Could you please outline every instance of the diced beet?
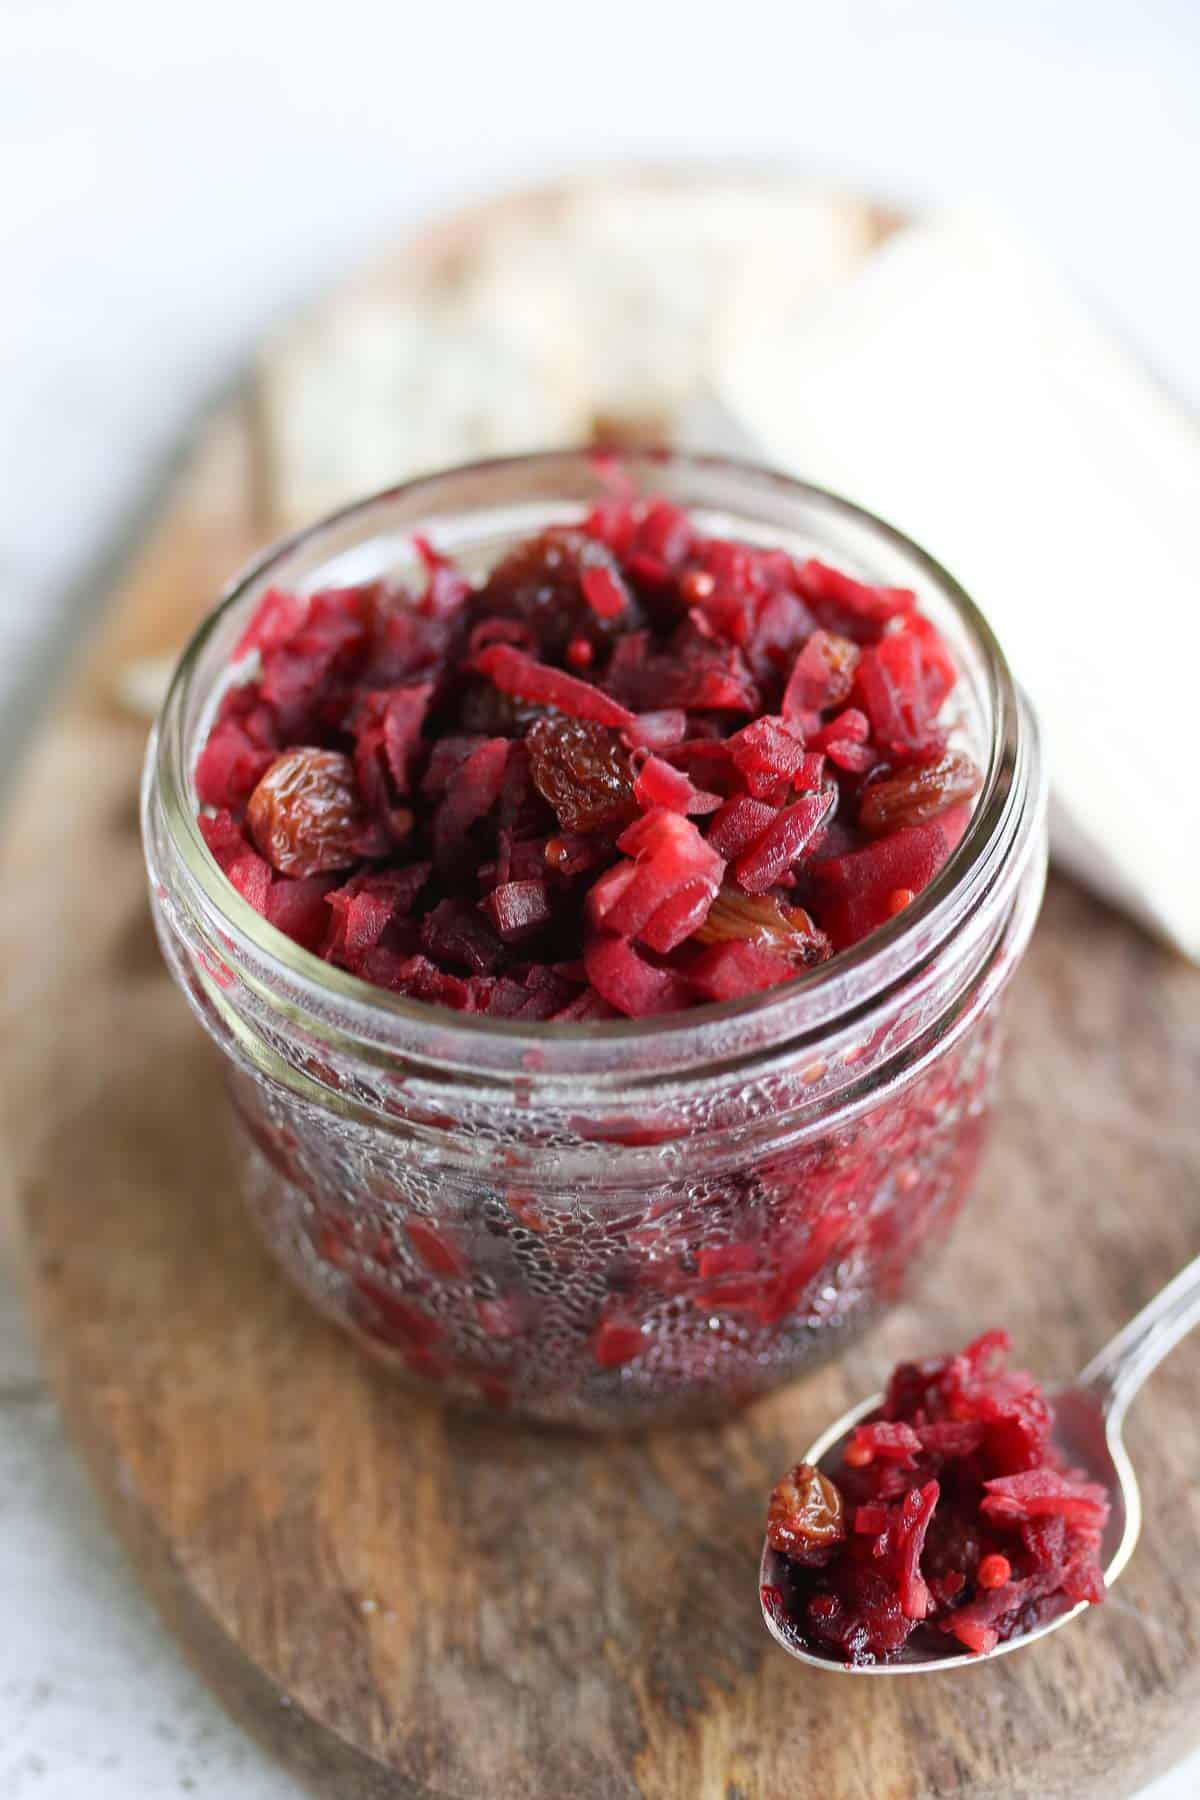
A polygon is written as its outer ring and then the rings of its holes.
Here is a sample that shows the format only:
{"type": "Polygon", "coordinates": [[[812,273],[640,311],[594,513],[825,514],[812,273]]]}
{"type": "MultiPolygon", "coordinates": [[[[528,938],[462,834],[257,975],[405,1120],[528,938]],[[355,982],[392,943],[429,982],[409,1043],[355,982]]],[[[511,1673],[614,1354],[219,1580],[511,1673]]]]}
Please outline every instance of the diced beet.
{"type": "Polygon", "coordinates": [[[869,741],[870,725],[865,713],[850,707],[807,738],[810,748],[824,753],[837,769],[852,775],[867,774],[880,762],[880,754],[869,741]]]}
{"type": "Polygon", "coordinates": [[[225,873],[229,881],[245,900],[259,912],[266,915],[272,880],[272,872],[269,864],[252,850],[247,849],[243,854],[231,860],[226,867],[225,873]]]}
{"type": "Polygon", "coordinates": [[[322,946],[330,921],[328,898],[332,878],[323,876],[293,879],[277,877],[266,896],[265,915],[276,928],[306,948],[317,952],[322,946]]]}
{"type": "Polygon", "coordinates": [[[265,915],[272,882],[272,869],[247,840],[231,814],[224,811],[212,816],[201,815],[200,828],[210,851],[230,883],[254,909],[265,915]]]}
{"type": "Polygon", "coordinates": [[[743,997],[795,978],[798,971],[795,963],[755,943],[740,941],[709,945],[688,966],[688,978],[699,990],[715,1002],[743,997]]]}
{"type": "Polygon", "coordinates": [[[981,1514],[995,1521],[1030,1520],[1044,1516],[1061,1517],[1071,1525],[1099,1530],[1107,1517],[1108,1503],[1105,1489],[1100,1485],[1070,1479],[1052,1470],[1034,1469],[985,1481],[986,1496],[981,1503],[981,1514]]]}
{"type": "Polygon", "coordinates": [[[506,882],[493,890],[481,904],[501,939],[507,943],[516,943],[536,933],[553,915],[547,884],[539,879],[506,882]]]}
{"type": "Polygon", "coordinates": [[[619,497],[599,502],[589,511],[582,522],[580,529],[604,544],[625,563],[632,549],[638,526],[638,517],[629,494],[623,494],[619,497]]]}
{"type": "Polygon", "coordinates": [[[952,684],[953,670],[947,661],[945,649],[937,635],[915,630],[908,630],[887,636],[862,654],[855,681],[876,740],[890,756],[900,760],[925,760],[940,755],[945,745],[945,733],[938,723],[938,714],[952,684]]]}
{"type": "MultiPolygon", "coordinates": [[[[503,1019],[582,1021],[661,1012],[768,989],[864,936],[910,905],[965,832],[980,775],[959,749],[948,749],[943,707],[957,674],[949,648],[906,592],[873,586],[815,560],[799,564],[784,550],[708,535],[674,502],[636,498],[627,481],[579,524],[553,525],[518,543],[474,586],[424,537],[413,537],[426,577],[419,593],[375,582],[302,596],[272,590],[261,599],[193,771],[205,838],[231,884],[289,937],[361,978],[410,998],[503,1019]]],[[[766,1323],[798,1305],[848,1226],[836,1208],[754,1303],[766,1323]]],[[[1034,1420],[1008,1413],[992,1422],[980,1455],[1023,1442],[1034,1420]]]]}
{"type": "Polygon", "coordinates": [[[687,735],[687,714],[679,708],[639,713],[627,735],[631,743],[656,751],[669,749],[682,743],[687,735]]]}
{"type": "Polygon", "coordinates": [[[598,618],[608,621],[618,617],[628,609],[630,602],[628,593],[616,572],[604,567],[592,567],[583,569],[580,584],[586,601],[598,618]]]}
{"type": "Polygon", "coordinates": [[[593,1023],[617,1018],[621,1016],[617,1009],[613,1007],[595,989],[589,988],[551,1016],[558,1023],[593,1023]]]}
{"type": "Polygon", "coordinates": [[[338,917],[336,932],[342,959],[351,971],[357,971],[368,955],[378,947],[393,919],[393,906],[385,894],[361,888],[352,894],[343,891],[329,900],[338,917]]]}
{"type": "Polygon", "coordinates": [[[444,1224],[435,1226],[430,1220],[414,1215],[406,1221],[405,1229],[410,1244],[423,1264],[435,1275],[447,1277],[461,1277],[468,1272],[467,1260],[444,1224]]]}
{"type": "Polygon", "coordinates": [[[241,720],[227,717],[216,723],[197,761],[194,776],[197,794],[202,804],[225,808],[242,807],[278,754],[276,749],[262,747],[253,742],[241,720]]]}
{"type": "Polygon", "coordinates": [[[592,1352],[596,1362],[603,1368],[616,1368],[630,1361],[646,1348],[646,1341],[636,1323],[610,1318],[602,1321],[592,1338],[592,1352]]]}
{"type": "Polygon", "coordinates": [[[199,828],[209,850],[223,871],[230,860],[244,853],[250,846],[238,822],[229,810],[222,809],[218,812],[200,815],[198,821],[199,828]]]}
{"type": "Polygon", "coordinates": [[[933,1456],[964,1459],[974,1454],[984,1442],[985,1428],[981,1420],[940,1420],[930,1423],[919,1424],[915,1428],[922,1452],[933,1456]]]}
{"type": "Polygon", "coordinates": [[[467,831],[490,811],[499,799],[509,752],[509,740],[501,738],[487,740],[473,750],[461,765],[440,804],[434,822],[434,843],[435,861],[440,865],[448,865],[459,858],[464,849],[467,831]]]}
{"type": "Polygon", "coordinates": [[[790,721],[802,719],[810,714],[821,714],[841,705],[850,693],[859,659],[859,651],[851,640],[820,630],[813,634],[797,657],[783,695],[782,710],[784,718],[790,721]]]}
{"type": "Polygon", "coordinates": [[[764,833],[734,864],[734,878],[747,893],[758,894],[779,883],[812,842],[830,813],[835,799],[831,791],[806,796],[779,811],[764,833]]]}
{"type": "MultiPolygon", "coordinates": [[[[618,840],[618,847],[637,861],[616,865],[594,885],[588,897],[588,912],[595,923],[623,937],[637,937],[666,903],[687,889],[688,935],[702,920],[724,874],[724,863],[689,820],[663,808],[656,808],[627,829],[618,840]]],[[[655,935],[660,938],[682,927],[674,914],[672,929],[659,925],[655,935]]],[[[662,947],[675,948],[675,941],[662,947]]]]}
{"type": "Polygon", "coordinates": [[[685,881],[656,908],[638,931],[639,940],[651,949],[665,955],[676,949],[690,938],[705,921],[714,899],[714,886],[711,876],[698,876],[685,881]]]}
{"type": "Polygon", "coordinates": [[[625,729],[635,728],[634,715],[595,687],[564,672],[535,662],[528,656],[506,645],[495,645],[484,651],[476,660],[476,667],[502,691],[522,700],[553,707],[568,716],[625,729]]]}
{"type": "Polygon", "coordinates": [[[263,701],[274,710],[282,736],[293,744],[311,742],[325,723],[325,702],[354,679],[370,647],[370,629],[377,589],[330,590],[313,595],[297,628],[282,641],[260,646],[261,668],[259,687],[263,701]]]}
{"type": "Polygon", "coordinates": [[[862,582],[816,559],[809,559],[796,570],[796,581],[800,592],[816,613],[822,624],[857,641],[873,642],[892,619],[914,612],[917,598],[911,591],[877,586],[862,582]]]}
{"type": "Polygon", "coordinates": [[[478,975],[497,969],[503,959],[503,946],[487,921],[467,901],[446,899],[440,902],[426,915],[421,928],[421,945],[427,956],[439,964],[466,969],[478,975]]]}
{"type": "Polygon", "coordinates": [[[858,940],[893,916],[888,903],[897,890],[916,895],[932,880],[950,853],[947,838],[937,821],[905,828],[847,854],[818,861],[811,866],[811,876],[824,907],[821,917],[837,948],[858,940]]]}
{"type": "Polygon", "coordinates": [[[639,805],[648,810],[661,806],[681,813],[702,815],[714,811],[721,806],[720,797],[697,789],[686,775],[656,756],[650,756],[645,760],[634,782],[634,794],[639,805]]]}
{"type": "Polygon", "coordinates": [[[618,642],[609,665],[606,680],[609,691],[636,711],[674,709],[752,714],[759,710],[759,693],[738,647],[712,641],[689,620],[679,627],[661,650],[653,649],[649,632],[629,633],[618,642]]]}
{"type": "Polygon", "coordinates": [[[585,965],[589,980],[598,994],[619,1013],[634,1018],[681,1010],[689,1003],[689,990],[686,981],[677,972],[646,962],[627,940],[598,931],[589,937],[585,946],[585,965]]]}
{"type": "Polygon", "coordinates": [[[939,1498],[939,1484],[932,1480],[918,1490],[910,1490],[905,1496],[897,1525],[898,1551],[897,1588],[902,1612],[907,1619],[917,1622],[925,1618],[930,1608],[930,1593],[920,1575],[920,1558],[930,1523],[939,1498]]]}
{"type": "Polygon", "coordinates": [[[407,793],[411,785],[411,765],[433,690],[433,684],[425,683],[412,686],[385,690],[372,696],[376,704],[382,707],[383,738],[389,768],[399,793],[407,793]]]}
{"type": "Polygon", "coordinates": [[[638,528],[635,540],[635,549],[652,556],[668,566],[675,566],[687,559],[692,541],[692,528],[690,519],[684,510],[660,499],[651,504],[638,528]]]}
{"type": "Polygon", "coordinates": [[[733,860],[762,837],[777,815],[777,808],[743,795],[738,795],[724,803],[711,822],[707,834],[708,842],[727,861],[733,860]]]}
{"type": "MultiPolygon", "coordinates": [[[[1106,1490],[1065,1468],[1052,1438],[1051,1409],[1032,1375],[1004,1368],[1005,1334],[986,1333],[957,1355],[897,1367],[888,1384],[883,1411],[859,1425],[828,1478],[854,1528],[816,1565],[784,1543],[777,1546],[789,1560],[777,1589],[776,1615],[812,1650],[849,1663],[888,1661],[919,1635],[947,1634],[978,1655],[1079,1600],[1100,1601],[1105,1590],[1098,1552],[1109,1505],[1106,1490]],[[1037,1422],[1034,1434],[996,1429],[1002,1423],[1037,1422]]],[[[768,1528],[793,1484],[794,1471],[774,1491],[768,1513],[768,1528]]]]}
{"type": "Polygon", "coordinates": [[[439,738],[432,748],[420,786],[421,795],[436,797],[443,795],[470,755],[489,740],[477,734],[455,734],[439,738]]]}
{"type": "Polygon", "coordinates": [[[904,1421],[878,1421],[856,1427],[853,1440],[856,1451],[868,1450],[871,1458],[879,1457],[912,1468],[922,1448],[921,1440],[914,1429],[904,1421]]]}
{"type": "Polygon", "coordinates": [[[438,551],[424,534],[413,535],[413,543],[425,568],[427,583],[420,603],[423,611],[434,616],[443,616],[457,612],[462,606],[471,591],[470,584],[463,578],[450,559],[438,551]]]}
{"type": "Polygon", "coordinates": [[[264,594],[249,624],[234,649],[232,660],[236,661],[254,650],[270,650],[288,641],[302,626],[308,615],[308,601],[300,596],[272,589],[264,594]]]}
{"type": "MultiPolygon", "coordinates": [[[[728,741],[729,753],[745,784],[748,793],[754,798],[780,804],[792,785],[810,785],[802,734],[779,717],[764,716],[734,734],[728,741]]],[[[819,779],[819,758],[815,767],[819,779]]]]}

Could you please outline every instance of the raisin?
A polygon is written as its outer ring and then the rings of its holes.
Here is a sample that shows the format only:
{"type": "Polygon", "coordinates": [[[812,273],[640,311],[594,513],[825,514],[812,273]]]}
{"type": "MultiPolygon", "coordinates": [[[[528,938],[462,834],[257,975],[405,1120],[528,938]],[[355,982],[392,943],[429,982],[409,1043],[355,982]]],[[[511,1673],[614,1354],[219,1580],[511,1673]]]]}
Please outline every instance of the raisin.
{"type": "Polygon", "coordinates": [[[260,779],[247,805],[247,823],[256,845],[279,873],[295,877],[309,877],[347,867],[359,859],[366,823],[351,759],[339,752],[302,747],[279,757],[260,779]]]}
{"type": "Polygon", "coordinates": [[[563,658],[572,643],[586,642],[596,647],[639,623],[635,605],[612,554],[597,540],[571,528],[552,528],[516,546],[495,568],[475,601],[479,617],[512,619],[529,627],[544,655],[563,658]]]}
{"type": "Polygon", "coordinates": [[[842,1497],[839,1489],[813,1465],[800,1462],[773,1488],[768,1509],[767,1537],[771,1546],[794,1562],[810,1565],[824,1563],[846,1535],[842,1497]]]}
{"type": "Polygon", "coordinates": [[[539,719],[529,730],[526,740],[534,785],[555,811],[563,831],[576,833],[615,832],[635,816],[634,780],[628,754],[617,731],[605,726],[556,714],[539,719]]]}
{"type": "Polygon", "coordinates": [[[535,721],[546,714],[544,707],[522,701],[502,692],[486,679],[473,677],[465,684],[458,715],[461,732],[491,737],[522,738],[535,721]]]}
{"type": "Polygon", "coordinates": [[[832,952],[829,940],[816,926],[804,908],[786,905],[771,895],[747,895],[726,884],[720,889],[703,924],[694,933],[695,941],[708,944],[736,941],[748,942],[785,956],[800,965],[809,966],[826,960],[832,952]]]}
{"type": "Polygon", "coordinates": [[[909,826],[926,823],[975,794],[981,783],[980,773],[970,758],[961,752],[950,751],[933,764],[916,766],[870,783],[863,790],[859,811],[859,821],[864,830],[875,836],[909,826]]]}

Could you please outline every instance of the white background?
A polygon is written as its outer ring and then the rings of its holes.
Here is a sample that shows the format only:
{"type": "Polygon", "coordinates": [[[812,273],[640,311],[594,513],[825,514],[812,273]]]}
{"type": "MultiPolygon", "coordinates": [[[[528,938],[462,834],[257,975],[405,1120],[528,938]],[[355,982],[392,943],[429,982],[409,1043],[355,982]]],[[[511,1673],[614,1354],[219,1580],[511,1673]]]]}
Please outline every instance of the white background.
{"type": "MultiPolygon", "coordinates": [[[[102,592],[99,572],[196,412],[234,378],[261,331],[388,234],[448,201],[614,155],[643,152],[780,158],[908,203],[975,199],[1011,216],[1055,257],[1098,311],[1192,404],[1200,404],[1200,265],[1194,229],[1200,183],[1200,9],[1195,0],[742,0],[728,8],[523,3],[279,5],[0,0],[0,779],[17,733],[48,693],[47,625],[66,605],[82,610],[102,592]]],[[[128,1800],[190,1793],[214,1800],[274,1800],[294,1787],[226,1722],[159,1631],[100,1523],[40,1385],[13,1300],[0,1339],[0,1800],[128,1800]]],[[[1156,1800],[1200,1790],[1200,1766],[1155,1788],[1156,1800]]]]}

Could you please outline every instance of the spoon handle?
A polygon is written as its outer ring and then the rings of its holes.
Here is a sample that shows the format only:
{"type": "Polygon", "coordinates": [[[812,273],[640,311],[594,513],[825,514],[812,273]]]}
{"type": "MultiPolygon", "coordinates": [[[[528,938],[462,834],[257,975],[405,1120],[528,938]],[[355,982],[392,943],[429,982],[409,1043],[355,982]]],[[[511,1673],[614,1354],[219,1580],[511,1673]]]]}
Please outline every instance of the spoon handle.
{"type": "Polygon", "coordinates": [[[1200,1323],[1200,1255],[1191,1262],[1090,1361],[1079,1378],[1080,1385],[1093,1390],[1107,1419],[1118,1425],[1130,1401],[1146,1379],[1183,1336],[1200,1323]]]}

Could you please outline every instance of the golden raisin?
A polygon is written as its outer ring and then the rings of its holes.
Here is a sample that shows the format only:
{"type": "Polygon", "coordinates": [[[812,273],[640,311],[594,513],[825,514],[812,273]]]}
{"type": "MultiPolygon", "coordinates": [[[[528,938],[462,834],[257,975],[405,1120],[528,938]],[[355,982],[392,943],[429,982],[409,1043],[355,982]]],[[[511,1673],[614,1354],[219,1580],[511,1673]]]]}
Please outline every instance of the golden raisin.
{"type": "Polygon", "coordinates": [[[799,1463],[773,1488],[768,1509],[767,1538],[772,1547],[793,1561],[812,1565],[826,1561],[833,1549],[846,1535],[841,1494],[838,1488],[812,1464],[799,1463]]]}
{"type": "Polygon", "coordinates": [[[960,751],[950,751],[933,764],[910,768],[867,785],[860,801],[859,820],[862,828],[873,835],[880,835],[931,820],[955,805],[970,798],[980,788],[981,776],[973,761],[960,751]]]}
{"type": "Polygon", "coordinates": [[[555,713],[542,717],[531,726],[526,737],[533,783],[555,812],[562,830],[575,833],[614,832],[629,822],[637,812],[629,756],[616,729],[555,713]]]}
{"type": "Polygon", "coordinates": [[[351,759],[342,753],[302,747],[280,755],[262,777],[247,803],[247,822],[256,846],[278,872],[287,876],[307,877],[347,867],[357,859],[366,821],[351,759]]]}
{"type": "Polygon", "coordinates": [[[770,894],[750,896],[727,884],[720,889],[704,921],[694,933],[695,941],[707,944],[737,941],[752,942],[807,967],[826,960],[831,953],[830,942],[803,908],[784,904],[770,894]]]}
{"type": "Polygon", "coordinates": [[[475,602],[479,617],[512,619],[528,627],[545,656],[562,658],[571,642],[581,640],[596,647],[638,622],[617,562],[602,543],[570,527],[553,527],[517,545],[496,565],[475,602]],[[597,610],[586,597],[584,576],[598,570],[610,579],[617,602],[611,611],[597,610]]]}

